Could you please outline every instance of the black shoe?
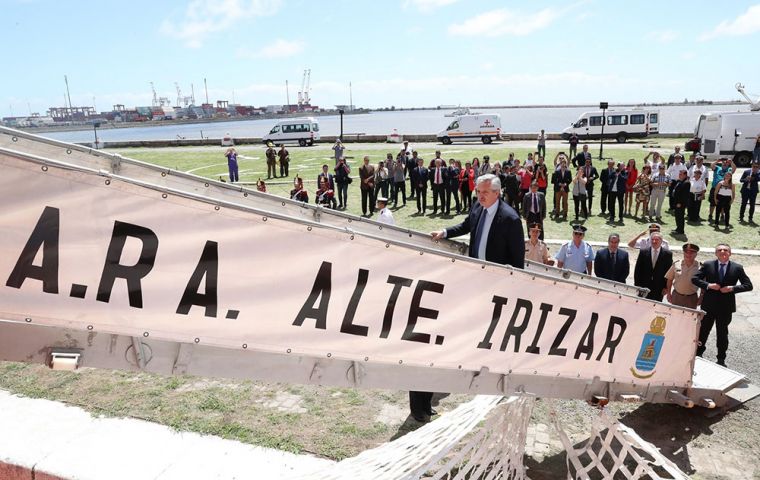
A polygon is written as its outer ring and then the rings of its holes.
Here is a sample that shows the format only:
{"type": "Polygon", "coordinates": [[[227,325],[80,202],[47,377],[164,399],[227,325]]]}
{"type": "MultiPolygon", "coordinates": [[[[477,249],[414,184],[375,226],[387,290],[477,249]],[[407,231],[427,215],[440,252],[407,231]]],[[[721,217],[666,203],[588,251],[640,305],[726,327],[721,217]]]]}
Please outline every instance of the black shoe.
{"type": "Polygon", "coordinates": [[[725,361],[721,360],[719,360],[718,359],[717,364],[723,367],[726,367],[725,361]]]}
{"type": "Polygon", "coordinates": [[[430,421],[430,416],[426,414],[414,413],[412,413],[412,417],[413,417],[415,421],[422,423],[426,423],[430,421]]]}
{"type": "Polygon", "coordinates": [[[433,416],[438,415],[438,412],[435,410],[431,408],[427,413],[432,417],[433,416]]]}

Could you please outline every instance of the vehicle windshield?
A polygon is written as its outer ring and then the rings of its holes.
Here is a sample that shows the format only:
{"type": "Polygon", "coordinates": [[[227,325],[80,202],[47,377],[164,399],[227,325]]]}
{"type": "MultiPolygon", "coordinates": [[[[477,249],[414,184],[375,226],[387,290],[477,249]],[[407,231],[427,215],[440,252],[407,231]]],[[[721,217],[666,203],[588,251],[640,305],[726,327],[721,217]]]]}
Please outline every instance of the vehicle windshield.
{"type": "Polygon", "coordinates": [[[312,126],[312,131],[317,132],[319,131],[319,125],[317,123],[313,123],[312,126]]]}
{"type": "Polygon", "coordinates": [[[698,137],[702,121],[707,117],[703,114],[699,116],[698,122],[695,128],[694,135],[696,137],[698,137]]]}
{"type": "Polygon", "coordinates": [[[458,121],[453,121],[447,128],[447,130],[452,130],[457,129],[459,128],[459,124],[458,121]]]}
{"type": "Polygon", "coordinates": [[[271,134],[278,133],[280,129],[280,127],[278,126],[274,126],[269,133],[271,134]]]}

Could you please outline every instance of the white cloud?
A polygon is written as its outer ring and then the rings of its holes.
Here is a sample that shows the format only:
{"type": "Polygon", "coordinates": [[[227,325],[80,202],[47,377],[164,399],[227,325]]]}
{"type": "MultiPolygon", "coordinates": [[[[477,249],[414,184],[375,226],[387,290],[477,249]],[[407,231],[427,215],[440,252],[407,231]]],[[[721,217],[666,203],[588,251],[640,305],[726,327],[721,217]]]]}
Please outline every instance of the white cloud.
{"type": "Polygon", "coordinates": [[[646,34],[646,38],[661,43],[669,43],[677,39],[679,35],[677,31],[669,30],[662,31],[652,31],[646,34]]]}
{"type": "Polygon", "coordinates": [[[547,27],[563,15],[564,11],[560,9],[546,8],[534,13],[524,13],[503,8],[482,13],[470,18],[459,24],[453,24],[448,27],[448,34],[468,36],[484,36],[495,37],[505,35],[524,36],[547,27]]]}
{"type": "Polygon", "coordinates": [[[261,58],[269,59],[274,58],[284,58],[293,56],[299,54],[304,50],[305,42],[298,40],[289,41],[291,40],[277,39],[273,43],[266,45],[255,51],[243,48],[238,49],[236,53],[238,58],[248,58],[252,59],[261,58]]]}
{"type": "Polygon", "coordinates": [[[177,21],[169,19],[164,20],[161,25],[160,30],[163,34],[183,40],[190,48],[199,48],[208,35],[227,30],[235,26],[239,26],[240,22],[257,17],[275,14],[280,6],[280,0],[193,0],[188,5],[181,20],[177,21]]]}
{"type": "Polygon", "coordinates": [[[457,2],[459,0],[405,0],[402,7],[406,8],[413,7],[422,12],[426,13],[442,7],[450,5],[457,2]]]}
{"type": "Polygon", "coordinates": [[[697,58],[697,54],[694,52],[686,52],[682,54],[681,57],[684,60],[692,60],[696,58],[697,58]]]}
{"type": "Polygon", "coordinates": [[[740,15],[732,21],[724,21],[717,25],[713,30],[702,35],[699,40],[708,40],[716,37],[729,36],[739,36],[752,34],[760,31],[760,4],[749,7],[747,11],[740,15]]]}

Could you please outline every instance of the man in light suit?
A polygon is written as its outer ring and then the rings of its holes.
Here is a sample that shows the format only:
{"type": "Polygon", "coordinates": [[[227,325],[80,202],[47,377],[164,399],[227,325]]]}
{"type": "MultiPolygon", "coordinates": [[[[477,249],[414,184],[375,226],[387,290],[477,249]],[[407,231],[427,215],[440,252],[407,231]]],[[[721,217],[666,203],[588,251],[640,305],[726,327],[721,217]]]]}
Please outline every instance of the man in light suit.
{"type": "Polygon", "coordinates": [[[648,288],[649,292],[645,298],[661,302],[666,293],[666,282],[665,275],[673,263],[672,258],[672,253],[662,247],[662,236],[659,232],[655,232],[650,235],[651,243],[651,247],[641,249],[635,265],[634,274],[634,285],[641,287],[648,288]]]}
{"type": "Polygon", "coordinates": [[[619,249],[620,238],[618,233],[611,233],[608,238],[608,247],[598,250],[595,257],[594,266],[594,271],[597,277],[611,280],[625,284],[630,268],[629,256],[626,251],[619,249]]]}
{"type": "MultiPolygon", "coordinates": [[[[538,185],[536,181],[531,184],[530,192],[523,197],[522,206],[522,213],[528,227],[533,223],[538,223],[541,231],[539,236],[539,240],[543,240],[543,224],[546,214],[546,202],[544,194],[538,191],[538,185]]],[[[531,229],[527,228],[528,232],[531,229]]]]}
{"type": "MultiPolygon", "coordinates": [[[[516,268],[524,268],[525,254],[525,246],[522,224],[518,213],[500,198],[501,186],[499,178],[491,173],[478,177],[475,191],[479,202],[473,205],[465,220],[460,224],[441,231],[430,232],[433,240],[455,237],[470,233],[469,257],[510,265],[516,268]]],[[[414,419],[426,423],[435,412],[431,407],[432,393],[410,391],[410,410],[414,419]]]]}
{"type": "Polygon", "coordinates": [[[715,249],[717,259],[712,261],[704,262],[699,270],[692,279],[692,283],[702,289],[704,293],[702,300],[701,309],[706,312],[701,322],[697,355],[701,357],[706,348],[706,343],[713,325],[716,324],[717,342],[717,364],[724,366],[728,344],[728,327],[732,319],[732,313],[736,311],[735,294],[750,291],[754,288],[751,281],[740,264],[730,261],[731,249],[728,244],[718,244],[715,249]]]}

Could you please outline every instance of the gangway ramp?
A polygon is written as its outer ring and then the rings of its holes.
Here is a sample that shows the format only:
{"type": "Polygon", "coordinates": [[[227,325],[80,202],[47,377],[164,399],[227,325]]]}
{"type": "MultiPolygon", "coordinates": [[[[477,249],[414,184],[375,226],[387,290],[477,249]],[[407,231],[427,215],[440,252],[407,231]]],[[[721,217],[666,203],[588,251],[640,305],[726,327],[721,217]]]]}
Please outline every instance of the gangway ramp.
{"type": "MultiPolygon", "coordinates": [[[[0,127],[0,147],[38,157],[42,159],[47,158],[143,181],[169,189],[191,192],[210,198],[249,205],[296,219],[302,219],[345,229],[346,231],[390,239],[416,246],[420,246],[458,255],[466,255],[468,247],[465,243],[449,240],[432,241],[429,234],[395,226],[391,226],[366,218],[261,192],[241,185],[217,181],[96,149],[58,141],[12,129],[0,127]]],[[[532,262],[527,262],[526,269],[557,278],[562,278],[593,286],[607,291],[646,296],[647,289],[637,287],[532,262]]]]}
{"type": "Polygon", "coordinates": [[[615,292],[570,279],[483,262],[446,251],[415,232],[413,242],[272,211],[272,199],[239,202],[197,193],[197,178],[187,190],[116,174],[100,167],[101,152],[78,152],[76,164],[54,158],[61,153],[0,149],[3,200],[9,207],[0,217],[6,236],[0,240],[2,286],[3,358],[52,363],[141,369],[163,373],[186,373],[386,388],[414,388],[441,391],[504,394],[527,392],[549,397],[592,399],[599,396],[615,399],[637,397],[645,401],[678,403],[691,384],[699,312],[652,302],[626,292],[615,292]],[[283,270],[270,260],[279,257],[300,268],[283,270]],[[59,261],[56,279],[46,278],[53,270],[45,256],[59,261]],[[262,256],[251,253],[250,245],[268,245],[262,256]],[[81,165],[90,155],[97,160],[90,167],[81,165]]]}

